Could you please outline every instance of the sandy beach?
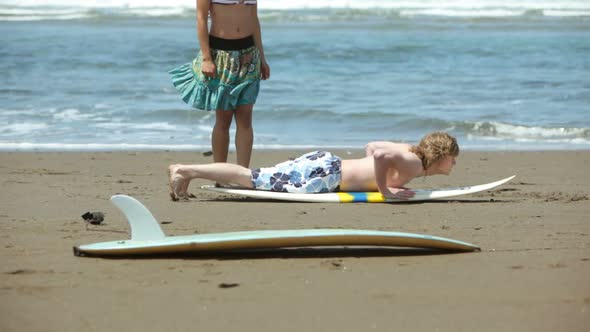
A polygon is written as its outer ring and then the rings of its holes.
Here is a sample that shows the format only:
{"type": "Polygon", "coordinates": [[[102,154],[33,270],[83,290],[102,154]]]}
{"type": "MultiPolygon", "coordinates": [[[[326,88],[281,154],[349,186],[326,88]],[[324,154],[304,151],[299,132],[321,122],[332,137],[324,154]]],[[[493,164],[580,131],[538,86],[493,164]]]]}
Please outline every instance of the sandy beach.
{"type": "MultiPolygon", "coordinates": [[[[3,188],[0,201],[0,331],[281,331],[587,331],[590,321],[590,176],[590,151],[540,152],[467,152],[462,153],[452,175],[413,180],[411,188],[432,188],[487,183],[516,174],[516,179],[494,190],[450,200],[408,204],[324,204],[257,201],[201,191],[199,185],[209,183],[195,181],[190,189],[198,197],[187,202],[171,202],[167,191],[166,166],[171,163],[198,163],[211,161],[199,152],[86,152],[0,153],[0,177],[3,188]],[[150,209],[168,235],[267,229],[348,228],[422,233],[452,238],[480,245],[482,252],[438,254],[401,250],[331,249],[280,250],[259,254],[123,259],[75,257],[71,249],[75,245],[128,238],[128,224],[108,199],[118,193],[134,196],[150,209]],[[88,211],[105,212],[105,224],[87,226],[80,216],[88,211]]],[[[300,154],[304,151],[254,151],[252,166],[266,166],[300,154]]],[[[337,151],[343,157],[361,156],[362,151],[337,151]]]]}

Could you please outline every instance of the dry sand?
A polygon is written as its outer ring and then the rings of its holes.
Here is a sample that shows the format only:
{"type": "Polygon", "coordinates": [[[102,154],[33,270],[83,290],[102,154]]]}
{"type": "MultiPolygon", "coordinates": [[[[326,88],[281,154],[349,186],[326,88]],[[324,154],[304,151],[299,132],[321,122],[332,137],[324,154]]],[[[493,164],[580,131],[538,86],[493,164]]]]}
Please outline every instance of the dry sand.
{"type": "MultiPolygon", "coordinates": [[[[172,162],[195,163],[211,161],[198,152],[46,153],[0,153],[0,177],[2,184],[0,207],[0,331],[459,331],[589,331],[590,316],[590,151],[562,152],[463,152],[452,175],[413,180],[411,187],[437,187],[482,184],[516,174],[515,180],[494,190],[446,201],[411,204],[338,204],[263,202],[198,191],[199,180],[190,187],[199,197],[188,202],[170,202],[167,191],[166,166],[172,162]],[[74,245],[128,238],[127,222],[108,199],[119,192],[140,199],[155,215],[168,235],[247,230],[317,228],[350,228],[413,232],[442,236],[481,245],[483,252],[456,254],[424,254],[403,250],[283,250],[263,254],[124,259],[76,257],[71,253],[74,245]],[[80,216],[87,211],[103,211],[106,215],[105,225],[87,227],[80,216]]],[[[265,166],[298,154],[302,151],[254,152],[252,166],[265,166]]],[[[360,156],[361,151],[339,151],[345,157],[360,156]]]]}

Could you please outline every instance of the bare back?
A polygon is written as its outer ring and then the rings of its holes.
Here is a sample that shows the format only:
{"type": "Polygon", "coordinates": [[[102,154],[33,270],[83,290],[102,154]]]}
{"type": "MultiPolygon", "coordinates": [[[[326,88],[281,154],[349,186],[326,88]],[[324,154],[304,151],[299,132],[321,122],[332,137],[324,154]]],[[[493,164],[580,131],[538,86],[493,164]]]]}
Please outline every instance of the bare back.
{"type": "Polygon", "coordinates": [[[342,176],[340,188],[343,191],[378,191],[375,170],[375,160],[372,154],[375,150],[384,149],[396,152],[401,155],[401,160],[396,168],[392,167],[387,170],[387,186],[393,188],[401,188],[415,177],[420,175],[423,171],[421,161],[416,154],[409,151],[411,146],[410,144],[386,142],[375,142],[374,147],[367,146],[367,156],[363,158],[342,160],[342,176]]]}
{"type": "Polygon", "coordinates": [[[211,4],[210,9],[211,25],[209,33],[216,37],[227,39],[240,39],[255,34],[256,25],[255,22],[257,7],[256,5],[237,4],[230,5],[216,4],[211,4]]]}

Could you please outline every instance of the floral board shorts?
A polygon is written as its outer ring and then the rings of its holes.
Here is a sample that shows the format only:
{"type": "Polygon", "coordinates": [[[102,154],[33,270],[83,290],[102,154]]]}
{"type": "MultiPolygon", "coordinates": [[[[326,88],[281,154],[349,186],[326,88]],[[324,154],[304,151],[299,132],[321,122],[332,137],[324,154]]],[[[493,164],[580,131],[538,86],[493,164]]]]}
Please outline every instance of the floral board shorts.
{"type": "Polygon", "coordinates": [[[251,172],[251,178],[252,184],[255,189],[272,191],[296,193],[322,193],[338,191],[341,179],[341,158],[329,152],[321,151],[313,151],[305,154],[295,159],[278,164],[272,167],[253,169],[251,172]]]}
{"type": "Polygon", "coordinates": [[[196,109],[207,110],[235,110],[238,105],[255,104],[259,92],[260,84],[260,56],[259,51],[254,45],[243,49],[233,50],[211,49],[211,54],[216,67],[216,74],[214,78],[210,78],[204,75],[201,70],[202,58],[202,52],[191,62],[169,71],[173,84],[185,102],[196,109]]]}

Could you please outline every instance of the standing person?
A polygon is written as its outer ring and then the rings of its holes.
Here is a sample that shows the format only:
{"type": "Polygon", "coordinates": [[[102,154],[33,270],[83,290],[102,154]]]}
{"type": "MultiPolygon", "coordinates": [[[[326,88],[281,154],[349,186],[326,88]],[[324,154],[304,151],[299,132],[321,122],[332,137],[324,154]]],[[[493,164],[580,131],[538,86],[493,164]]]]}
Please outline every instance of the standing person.
{"type": "Polygon", "coordinates": [[[249,168],[253,142],[252,113],[259,91],[260,81],[270,78],[270,68],[266,61],[262,44],[260,24],[257,13],[257,0],[197,0],[197,28],[200,50],[198,57],[191,62],[170,71],[173,83],[186,103],[198,109],[216,112],[216,119],[212,134],[212,148],[214,162],[227,162],[229,143],[229,131],[234,117],[236,122],[235,145],[238,165],[249,168]],[[208,29],[208,17],[211,17],[211,25],[208,29]]]}
{"type": "Polygon", "coordinates": [[[314,193],[344,191],[378,191],[387,198],[409,199],[416,193],[403,187],[415,177],[439,174],[450,174],[459,153],[459,147],[455,138],[444,132],[435,132],[425,136],[417,145],[381,141],[368,143],[366,147],[366,157],[357,159],[344,159],[324,151],[316,151],[305,154],[294,160],[289,160],[271,167],[250,169],[237,165],[225,163],[190,165],[175,164],[168,167],[170,196],[172,200],[187,199],[189,182],[193,179],[205,179],[235,184],[248,188],[273,191],[303,193],[314,193]]]}

